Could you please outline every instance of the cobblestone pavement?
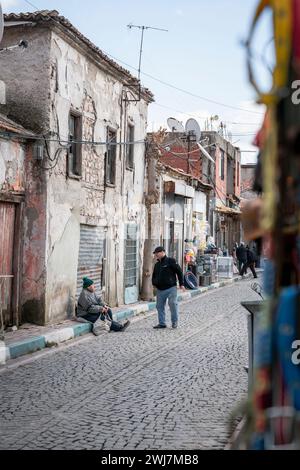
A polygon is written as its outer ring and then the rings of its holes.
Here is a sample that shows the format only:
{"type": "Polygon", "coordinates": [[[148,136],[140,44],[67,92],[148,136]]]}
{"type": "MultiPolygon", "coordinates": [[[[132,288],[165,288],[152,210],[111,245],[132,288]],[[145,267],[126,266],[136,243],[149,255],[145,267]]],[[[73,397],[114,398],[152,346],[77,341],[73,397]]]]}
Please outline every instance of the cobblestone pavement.
{"type": "Polygon", "coordinates": [[[228,419],[231,412],[246,395],[247,387],[247,375],[243,367],[247,364],[247,325],[245,311],[240,305],[241,300],[257,299],[257,295],[250,290],[250,281],[245,281],[210,293],[180,305],[181,315],[180,329],[153,330],[152,326],[157,322],[156,315],[133,323],[125,333],[111,333],[98,337],[93,336],[66,349],[58,349],[54,354],[42,355],[31,362],[0,374],[0,449],[98,449],[117,450],[121,449],[182,450],[224,448],[229,438],[228,419]]]}

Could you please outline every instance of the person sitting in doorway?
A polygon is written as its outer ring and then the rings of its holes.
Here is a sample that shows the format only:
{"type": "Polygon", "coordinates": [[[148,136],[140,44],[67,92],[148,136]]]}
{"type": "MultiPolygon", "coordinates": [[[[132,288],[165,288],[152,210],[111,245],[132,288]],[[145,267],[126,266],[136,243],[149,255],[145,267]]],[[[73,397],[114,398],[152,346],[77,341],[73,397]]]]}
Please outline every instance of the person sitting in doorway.
{"type": "Polygon", "coordinates": [[[120,331],[124,331],[130,324],[129,320],[124,324],[122,324],[113,320],[112,309],[103,302],[101,296],[96,295],[96,288],[93,280],[86,277],[83,280],[83,288],[78,300],[77,311],[77,317],[81,318],[93,324],[93,333],[97,335],[104,330],[119,332],[120,331]]]}

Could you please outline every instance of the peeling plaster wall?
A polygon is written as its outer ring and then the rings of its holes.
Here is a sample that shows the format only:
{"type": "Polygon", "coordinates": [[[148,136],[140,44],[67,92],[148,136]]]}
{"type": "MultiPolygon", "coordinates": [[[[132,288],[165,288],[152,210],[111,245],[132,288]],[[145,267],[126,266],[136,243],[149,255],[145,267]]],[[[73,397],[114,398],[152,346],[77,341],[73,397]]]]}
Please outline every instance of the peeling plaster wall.
{"type": "Polygon", "coordinates": [[[0,140],[0,191],[24,191],[25,187],[25,174],[24,170],[25,150],[25,145],[24,145],[17,141],[7,140],[0,140]]]}
{"type": "MultiPolygon", "coordinates": [[[[6,28],[1,46],[3,47],[19,43],[21,39],[28,40],[29,47],[25,50],[15,49],[0,55],[0,79],[5,83],[6,91],[6,104],[1,106],[1,111],[25,127],[39,133],[45,133],[50,129],[50,33],[49,28],[34,24],[33,26],[21,25],[6,28]]],[[[25,179],[20,181],[20,186],[24,185],[25,194],[23,256],[23,277],[21,294],[22,320],[44,325],[48,321],[45,297],[46,281],[46,236],[47,226],[46,209],[47,193],[46,189],[47,181],[47,175],[32,158],[31,148],[28,144],[24,169],[25,179]]],[[[13,159],[16,168],[25,156],[15,154],[13,159]]]]}
{"type": "MultiPolygon", "coordinates": [[[[126,222],[135,222],[140,229],[139,238],[139,270],[141,275],[144,240],[144,209],[142,205],[144,194],[144,144],[137,144],[135,148],[135,172],[127,171],[125,163],[125,146],[117,147],[117,167],[115,188],[107,187],[104,183],[106,146],[82,145],[82,179],[71,179],[67,177],[67,149],[60,150],[56,167],[50,171],[40,169],[37,163],[30,157],[26,163],[26,190],[24,259],[23,314],[25,319],[43,324],[66,318],[74,313],[80,234],[80,224],[107,227],[107,233],[107,300],[113,306],[124,303],[124,239],[126,222]]],[[[135,140],[144,140],[146,136],[147,103],[142,100],[138,103],[126,103],[122,102],[123,86],[120,80],[109,75],[82,46],[61,33],[54,32],[48,25],[36,24],[6,28],[2,46],[16,44],[22,39],[29,41],[29,47],[24,51],[13,51],[0,55],[0,79],[6,83],[7,104],[0,109],[29,129],[39,133],[50,133],[54,139],[59,136],[62,141],[68,140],[69,114],[71,109],[82,114],[83,140],[107,141],[107,126],[116,130],[118,143],[126,139],[128,121],[135,125],[135,140]]],[[[59,142],[50,142],[47,147],[52,159],[59,148],[59,142]]],[[[0,163],[0,187],[7,175],[7,164],[0,163]]],[[[48,159],[44,159],[43,166],[52,164],[48,159]]],[[[20,161],[24,158],[20,154],[13,161],[20,161]]],[[[23,182],[16,179],[16,184],[21,186],[23,182]]]]}
{"type": "MultiPolygon", "coordinates": [[[[48,188],[47,222],[48,226],[47,251],[47,321],[51,322],[74,314],[80,235],[80,224],[107,227],[107,301],[113,306],[124,303],[124,239],[126,222],[135,222],[140,227],[143,223],[144,211],[142,205],[144,190],[144,154],[145,146],[142,144],[135,147],[135,172],[129,171],[125,168],[125,146],[117,146],[117,159],[116,182],[115,187],[107,187],[104,183],[106,146],[90,145],[82,145],[82,178],[78,180],[66,177],[67,163],[67,153],[64,149],[60,154],[56,168],[49,173],[48,188]]],[[[146,103],[130,104],[126,107],[121,99],[123,90],[123,84],[103,71],[65,38],[52,31],[51,54],[51,128],[64,141],[68,135],[69,117],[70,109],[82,115],[83,140],[106,142],[108,126],[116,131],[118,142],[125,140],[125,124],[129,119],[135,126],[135,140],[145,140],[147,108],[146,103]]],[[[140,232],[139,261],[142,262],[144,233],[142,228],[140,232]]],[[[51,155],[55,155],[58,143],[53,143],[50,148],[51,155]]]]}

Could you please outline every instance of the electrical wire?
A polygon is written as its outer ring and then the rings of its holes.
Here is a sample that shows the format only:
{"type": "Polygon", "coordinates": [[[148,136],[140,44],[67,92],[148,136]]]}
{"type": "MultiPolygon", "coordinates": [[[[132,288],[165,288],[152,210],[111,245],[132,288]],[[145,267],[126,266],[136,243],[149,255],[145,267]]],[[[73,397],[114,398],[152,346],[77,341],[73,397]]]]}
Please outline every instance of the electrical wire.
{"type": "Polygon", "coordinates": [[[43,135],[35,135],[21,134],[12,132],[0,131],[0,137],[16,137],[23,138],[29,140],[36,140],[34,141],[43,140],[46,142],[55,142],[59,144],[66,149],[68,145],[77,144],[98,146],[114,146],[144,144],[145,146],[145,140],[140,140],[132,142],[128,141],[124,142],[118,142],[104,141],[106,142],[100,141],[96,141],[74,140],[63,140],[60,138],[48,138],[43,135]],[[62,143],[67,144],[66,147],[63,146],[62,143]]]}
{"type": "Polygon", "coordinates": [[[41,163],[39,164],[41,168],[47,171],[50,171],[54,169],[58,164],[59,160],[59,156],[62,151],[66,150],[66,148],[62,147],[61,147],[56,150],[54,158],[49,160],[54,161],[54,164],[50,166],[47,167],[45,166],[41,163]]]}
{"type": "MultiPolygon", "coordinates": [[[[150,104],[156,106],[171,110],[172,111],[199,119],[204,120],[210,120],[210,116],[204,116],[198,115],[200,114],[186,112],[182,110],[179,110],[175,108],[165,105],[161,104],[156,101],[150,104]]],[[[234,125],[245,125],[257,126],[258,128],[259,124],[257,123],[252,123],[240,122],[232,121],[222,120],[223,123],[234,125]]]]}
{"type": "MultiPolygon", "coordinates": [[[[263,116],[265,114],[263,113],[251,110],[244,108],[233,106],[209,99],[199,95],[193,93],[164,81],[144,72],[140,73],[145,76],[166,86],[176,90],[193,97],[216,105],[232,109],[250,113],[259,115],[263,116]]],[[[107,55],[113,59],[131,68],[136,71],[139,71],[136,68],[116,58],[105,51],[104,51],[106,55],[107,55]]]]}

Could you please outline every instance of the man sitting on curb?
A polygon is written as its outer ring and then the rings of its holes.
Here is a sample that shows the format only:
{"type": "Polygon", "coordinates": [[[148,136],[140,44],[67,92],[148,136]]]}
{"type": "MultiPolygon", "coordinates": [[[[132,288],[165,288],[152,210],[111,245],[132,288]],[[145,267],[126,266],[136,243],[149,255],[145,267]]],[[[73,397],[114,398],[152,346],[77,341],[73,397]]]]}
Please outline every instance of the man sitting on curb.
{"type": "Polygon", "coordinates": [[[113,320],[112,311],[109,307],[103,303],[102,298],[95,293],[96,289],[94,283],[95,282],[87,277],[83,279],[83,289],[78,300],[77,315],[78,318],[82,318],[87,321],[93,323],[93,332],[96,336],[100,334],[101,331],[124,331],[129,326],[130,322],[129,320],[123,325],[120,323],[113,320]]]}

